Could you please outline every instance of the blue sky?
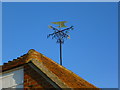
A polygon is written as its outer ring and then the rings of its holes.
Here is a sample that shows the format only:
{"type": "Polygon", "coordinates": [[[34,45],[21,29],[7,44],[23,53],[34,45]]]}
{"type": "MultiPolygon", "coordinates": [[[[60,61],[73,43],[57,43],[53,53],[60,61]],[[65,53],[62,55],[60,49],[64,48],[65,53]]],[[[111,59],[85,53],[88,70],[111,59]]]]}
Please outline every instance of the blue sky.
{"type": "Polygon", "coordinates": [[[30,49],[34,49],[39,52],[50,58],[56,62],[59,63],[59,44],[56,43],[56,40],[51,39],[47,39],[47,35],[53,32],[53,30],[49,29],[47,25],[51,25],[55,26],[50,22],[63,21],[68,21],[65,26],[69,26],[73,25],[75,29],[68,34],[72,37],[70,39],[66,40],[64,44],[63,45],[63,66],[72,71],[89,82],[100,88],[117,88],[118,86],[118,25],[117,21],[118,19],[117,2],[108,2],[104,3],[100,2],[96,3],[92,2],[80,2],[76,3],[70,2],[72,3],[66,2],[57,3],[49,2],[44,3],[42,2],[36,3],[30,2],[22,3],[11,3],[5,2],[3,3],[2,12],[3,17],[2,24],[2,33],[3,37],[2,42],[3,55],[2,59],[4,63],[8,61],[16,58],[26,53],[30,49]]]}
{"type": "Polygon", "coordinates": [[[0,54],[0,65],[2,62],[2,3],[0,1],[0,14],[1,12],[0,17],[0,44],[1,42],[0,47],[0,51],[1,49],[0,54]]]}

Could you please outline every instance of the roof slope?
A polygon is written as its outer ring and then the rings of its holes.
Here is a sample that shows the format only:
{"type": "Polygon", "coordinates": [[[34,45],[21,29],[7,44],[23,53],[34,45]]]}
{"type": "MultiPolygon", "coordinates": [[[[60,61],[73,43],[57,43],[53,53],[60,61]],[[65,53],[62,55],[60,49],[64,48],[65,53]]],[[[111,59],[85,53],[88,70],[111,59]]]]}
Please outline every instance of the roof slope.
{"type": "Polygon", "coordinates": [[[13,60],[14,61],[10,61],[2,66],[2,70],[3,72],[7,70],[9,70],[16,67],[21,66],[27,63],[31,62],[42,71],[47,74],[49,75],[47,76],[53,78],[53,81],[57,83],[57,80],[55,79],[58,79],[58,81],[62,81],[67,87],[72,88],[96,88],[96,87],[88,82],[77,75],[75,74],[71,71],[62,66],[50,59],[46,57],[40,53],[32,49],[28,51],[28,53],[18,58],[13,60]],[[52,75],[52,77],[51,77],[49,73],[53,74],[52,75]]]}

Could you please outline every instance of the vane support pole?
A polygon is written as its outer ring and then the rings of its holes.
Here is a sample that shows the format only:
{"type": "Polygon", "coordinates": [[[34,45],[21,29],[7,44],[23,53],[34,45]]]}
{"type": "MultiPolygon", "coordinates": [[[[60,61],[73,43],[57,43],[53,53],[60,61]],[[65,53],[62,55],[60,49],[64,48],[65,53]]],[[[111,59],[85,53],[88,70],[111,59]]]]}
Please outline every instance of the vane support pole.
{"type": "Polygon", "coordinates": [[[60,65],[62,65],[62,43],[60,39],[60,65]]]}
{"type": "Polygon", "coordinates": [[[57,39],[57,43],[61,44],[60,45],[60,65],[62,65],[62,44],[63,44],[65,39],[70,38],[69,34],[68,36],[67,34],[69,30],[73,30],[73,26],[70,27],[62,30],[60,29],[63,28],[68,27],[63,24],[67,22],[68,21],[62,21],[60,22],[52,22],[52,24],[55,24],[60,25],[56,28],[50,25],[49,28],[54,30],[54,33],[48,35],[47,37],[53,36],[52,37],[53,40],[54,38],[57,39]]]}

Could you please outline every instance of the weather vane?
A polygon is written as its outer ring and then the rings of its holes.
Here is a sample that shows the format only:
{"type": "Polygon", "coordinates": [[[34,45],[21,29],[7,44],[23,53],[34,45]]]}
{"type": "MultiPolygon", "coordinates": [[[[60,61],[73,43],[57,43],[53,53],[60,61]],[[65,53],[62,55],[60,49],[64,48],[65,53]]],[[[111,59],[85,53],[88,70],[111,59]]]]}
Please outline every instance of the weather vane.
{"type": "Polygon", "coordinates": [[[69,33],[70,30],[73,30],[73,26],[70,27],[65,29],[61,29],[66,27],[68,27],[64,25],[66,24],[63,24],[68,22],[66,21],[63,21],[59,22],[52,22],[52,24],[56,24],[60,25],[56,27],[58,28],[52,27],[54,26],[49,25],[49,28],[54,30],[54,33],[48,35],[47,38],[51,36],[53,40],[54,38],[57,39],[57,43],[61,44],[60,45],[60,65],[62,65],[62,45],[64,42],[64,40],[68,38],[69,40],[70,36],[66,34],[69,33]]]}

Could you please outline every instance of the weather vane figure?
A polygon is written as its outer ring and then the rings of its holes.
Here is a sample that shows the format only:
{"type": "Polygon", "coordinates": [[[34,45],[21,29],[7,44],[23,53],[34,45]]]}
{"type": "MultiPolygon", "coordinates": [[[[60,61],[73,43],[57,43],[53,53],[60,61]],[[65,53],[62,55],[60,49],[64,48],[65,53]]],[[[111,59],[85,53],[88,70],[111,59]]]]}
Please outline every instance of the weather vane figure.
{"type": "Polygon", "coordinates": [[[51,36],[53,40],[54,39],[57,39],[57,43],[61,44],[60,45],[60,65],[62,65],[62,45],[64,42],[64,40],[68,38],[69,40],[70,36],[66,33],[69,33],[70,30],[73,30],[73,26],[69,27],[70,28],[66,28],[64,27],[68,27],[64,25],[66,24],[63,24],[68,22],[66,21],[62,21],[60,22],[52,22],[52,24],[55,24],[60,25],[56,27],[58,28],[52,27],[54,26],[49,25],[49,28],[54,30],[54,33],[48,35],[47,38],[51,36]],[[66,29],[61,29],[64,28],[65,28],[66,29]]]}

